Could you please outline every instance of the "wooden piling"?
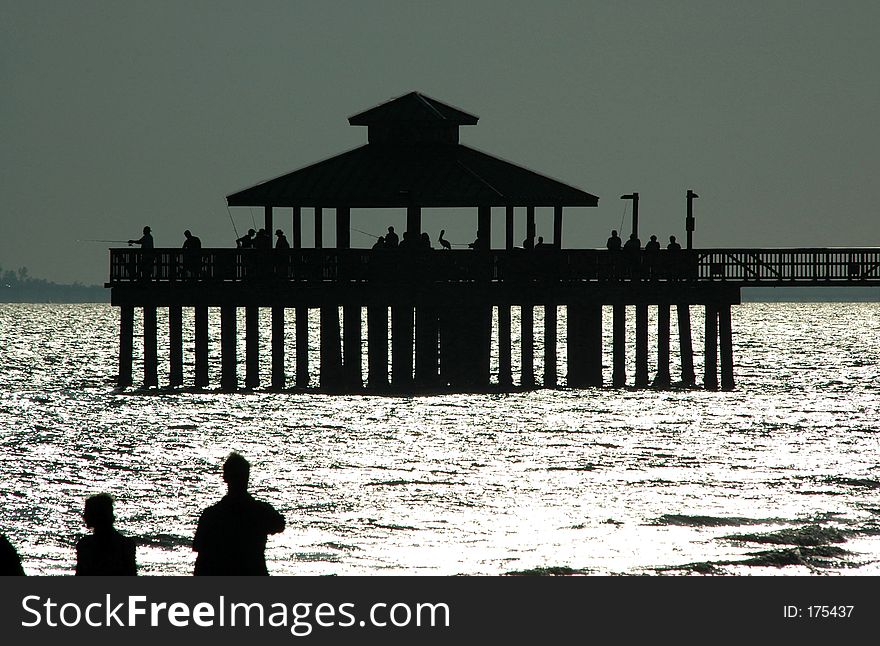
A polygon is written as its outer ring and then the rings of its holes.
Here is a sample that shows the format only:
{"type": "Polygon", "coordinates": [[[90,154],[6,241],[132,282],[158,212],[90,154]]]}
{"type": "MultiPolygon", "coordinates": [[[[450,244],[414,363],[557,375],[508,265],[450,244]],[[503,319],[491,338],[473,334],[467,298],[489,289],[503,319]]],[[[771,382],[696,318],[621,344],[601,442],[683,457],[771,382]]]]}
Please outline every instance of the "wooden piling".
{"type": "Polygon", "coordinates": [[[259,387],[260,383],[259,368],[260,361],[259,342],[259,308],[255,306],[247,306],[245,309],[245,350],[246,356],[245,360],[246,366],[245,384],[246,388],[254,388],[259,387]]]}
{"type": "Polygon", "coordinates": [[[718,358],[717,354],[718,328],[718,309],[716,305],[705,305],[705,341],[704,364],[704,388],[714,390],[718,388],[718,379],[717,368],[718,358]]]}
{"type": "Polygon", "coordinates": [[[555,388],[558,382],[557,371],[557,308],[555,304],[549,304],[544,306],[544,375],[543,384],[545,388],[555,388]]]}
{"type": "Polygon", "coordinates": [[[670,309],[668,304],[662,303],[658,305],[657,326],[657,371],[654,379],[653,386],[661,388],[665,388],[669,387],[671,383],[670,366],[670,309]]]}
{"type": "Polygon", "coordinates": [[[407,389],[411,388],[413,381],[413,305],[401,304],[396,304],[391,306],[392,367],[391,376],[392,386],[397,389],[407,389]]]}
{"type": "Polygon", "coordinates": [[[346,388],[358,390],[363,387],[362,366],[362,336],[361,307],[357,305],[345,305],[343,309],[343,369],[346,388]]]}
{"type": "Polygon", "coordinates": [[[388,384],[388,307],[384,305],[370,305],[367,310],[368,364],[368,387],[373,390],[381,390],[387,388],[388,384]]]}
{"type": "Polygon", "coordinates": [[[295,358],[296,386],[300,388],[307,388],[310,382],[309,365],[309,318],[308,316],[309,308],[300,306],[295,308],[295,358]]]}
{"type": "Polygon", "coordinates": [[[679,335],[679,343],[681,362],[681,379],[682,385],[691,386],[695,383],[691,326],[690,311],[688,304],[677,304],[677,315],[679,335]]]}
{"type": "Polygon", "coordinates": [[[221,310],[221,388],[225,390],[234,390],[238,388],[237,373],[237,308],[233,305],[222,305],[221,310]]]}
{"type": "Polygon", "coordinates": [[[635,372],[635,387],[645,387],[649,385],[648,368],[648,305],[645,303],[640,303],[635,306],[636,312],[636,340],[635,357],[636,361],[635,372]]]}
{"type": "Polygon", "coordinates": [[[209,312],[207,306],[199,305],[194,308],[194,341],[195,345],[194,376],[194,383],[197,388],[205,387],[209,385],[208,348],[209,312]]]}
{"type": "Polygon", "coordinates": [[[168,309],[169,339],[169,384],[173,387],[181,386],[183,383],[183,356],[182,323],[182,307],[179,305],[171,305],[168,309]]]}
{"type": "Polygon", "coordinates": [[[334,306],[322,306],[320,310],[320,367],[319,380],[321,388],[332,392],[341,390],[344,382],[343,378],[339,314],[338,308],[334,306]]]}
{"type": "Polygon", "coordinates": [[[272,359],[271,382],[272,388],[278,390],[282,389],[286,386],[285,363],[285,308],[282,306],[272,306],[271,311],[271,353],[272,359]]]}
{"type": "Polygon", "coordinates": [[[603,385],[603,374],[602,355],[603,343],[602,320],[602,305],[598,303],[589,303],[584,307],[582,317],[583,322],[584,369],[585,385],[597,387],[603,385]]]}
{"type": "Polygon", "coordinates": [[[523,388],[532,388],[535,386],[534,363],[534,309],[532,304],[525,304],[521,306],[521,384],[523,388]]]}
{"type": "Polygon", "coordinates": [[[614,387],[623,387],[626,383],[626,305],[617,304],[613,306],[613,367],[612,382],[614,387]]]}
{"type": "Polygon", "coordinates": [[[497,309],[498,315],[498,354],[499,370],[498,375],[499,385],[503,388],[509,388],[512,384],[512,350],[511,327],[511,310],[509,305],[499,305],[497,309]]]}
{"type": "Polygon", "coordinates": [[[134,307],[127,305],[120,306],[120,330],[119,353],[119,371],[117,383],[119,387],[127,387],[132,385],[133,343],[134,315],[134,307]]]}
{"type": "Polygon", "coordinates": [[[733,369],[732,329],[731,316],[731,306],[728,302],[719,307],[719,325],[720,347],[721,373],[721,387],[725,390],[731,390],[735,388],[733,369]]]}
{"type": "Polygon", "coordinates": [[[418,387],[432,387],[437,385],[439,374],[438,312],[434,307],[427,305],[416,306],[415,313],[415,382],[418,387]]]}
{"type": "Polygon", "coordinates": [[[153,387],[158,386],[157,343],[157,308],[153,305],[148,305],[143,307],[143,340],[144,362],[144,387],[153,387]]]}

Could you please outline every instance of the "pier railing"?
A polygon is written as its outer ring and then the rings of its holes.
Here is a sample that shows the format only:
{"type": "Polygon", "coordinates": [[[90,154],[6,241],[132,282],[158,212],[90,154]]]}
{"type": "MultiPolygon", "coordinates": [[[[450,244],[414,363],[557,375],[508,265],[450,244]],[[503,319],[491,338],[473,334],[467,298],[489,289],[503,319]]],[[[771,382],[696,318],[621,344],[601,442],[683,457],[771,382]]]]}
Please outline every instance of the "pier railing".
{"type": "Polygon", "coordinates": [[[714,281],[764,285],[880,283],[880,248],[714,249],[628,253],[589,249],[557,249],[551,248],[529,250],[416,250],[305,249],[275,250],[206,249],[186,253],[179,249],[110,249],[110,284],[155,283],[232,282],[264,280],[319,283],[326,282],[461,282],[594,281],[617,280],[714,281]]]}

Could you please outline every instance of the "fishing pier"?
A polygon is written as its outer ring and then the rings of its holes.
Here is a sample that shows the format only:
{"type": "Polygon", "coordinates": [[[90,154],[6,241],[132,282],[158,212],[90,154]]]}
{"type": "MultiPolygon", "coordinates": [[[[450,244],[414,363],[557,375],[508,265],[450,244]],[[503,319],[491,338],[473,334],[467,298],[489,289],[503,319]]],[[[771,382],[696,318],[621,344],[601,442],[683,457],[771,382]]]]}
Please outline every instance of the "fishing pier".
{"type": "MultiPolygon", "coordinates": [[[[168,387],[184,385],[183,308],[194,310],[193,382],[196,387],[209,387],[209,308],[220,309],[220,385],[223,390],[258,387],[318,389],[328,392],[479,392],[520,388],[603,386],[603,308],[610,306],[612,317],[612,386],[696,386],[691,328],[692,307],[705,309],[702,387],[731,389],[735,387],[731,311],[745,286],[880,285],[880,249],[692,249],[694,192],[686,192],[686,246],[682,249],[637,252],[562,248],[565,208],[597,206],[598,197],[458,143],[460,126],[476,124],[477,117],[414,92],[349,118],[351,125],[368,127],[368,144],[226,197],[230,206],[262,207],[265,229],[271,234],[281,222],[292,233],[290,249],[110,249],[111,304],[120,308],[118,386],[132,386],[135,313],[143,319],[143,386],[159,386],[157,310],[168,308],[168,387]],[[477,235],[472,249],[420,248],[422,208],[473,208],[477,235]],[[407,243],[397,248],[351,249],[352,217],[361,209],[405,210],[407,243]],[[553,209],[553,238],[535,246],[535,208],[553,209]],[[543,376],[539,383],[534,369],[535,308],[543,309],[543,376]],[[292,316],[295,323],[295,374],[286,374],[285,326],[292,316]],[[566,311],[567,365],[557,366],[559,308],[566,311]],[[512,311],[519,310],[519,386],[513,379],[512,311]],[[655,374],[649,375],[649,308],[656,308],[655,374]],[[491,249],[493,215],[505,217],[505,248],[491,249]],[[260,309],[271,311],[271,347],[260,345],[260,309]],[[239,375],[239,308],[244,309],[244,375],[239,375]],[[303,217],[314,217],[314,245],[307,249],[302,233],[303,217]],[[311,382],[308,350],[319,348],[319,380],[311,382]],[[515,221],[525,217],[526,241],[521,248],[514,243],[515,221]],[[335,241],[323,240],[324,218],[335,217],[335,241]],[[669,355],[674,311],[679,351],[677,362],[669,355]],[[635,310],[635,340],[627,339],[627,309],[635,310]],[[627,375],[627,348],[634,344],[635,375],[627,375]],[[310,334],[309,311],[318,311],[319,335],[310,334]],[[492,345],[497,346],[497,373],[493,379],[490,357],[492,345]],[[269,350],[269,379],[260,357],[269,350]]],[[[638,234],[638,193],[622,197],[632,201],[632,232],[638,234]]]]}

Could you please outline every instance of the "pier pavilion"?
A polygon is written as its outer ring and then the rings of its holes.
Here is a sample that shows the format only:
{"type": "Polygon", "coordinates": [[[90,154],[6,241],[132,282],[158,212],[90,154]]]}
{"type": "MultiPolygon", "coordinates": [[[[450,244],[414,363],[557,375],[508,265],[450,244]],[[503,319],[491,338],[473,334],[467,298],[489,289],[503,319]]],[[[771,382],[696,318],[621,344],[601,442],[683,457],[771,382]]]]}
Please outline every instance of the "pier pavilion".
{"type": "MultiPolygon", "coordinates": [[[[715,388],[721,388],[734,388],[731,306],[739,303],[742,285],[879,284],[877,249],[717,249],[629,254],[601,250],[561,248],[565,207],[596,207],[598,197],[459,143],[459,127],[476,124],[477,117],[418,93],[410,93],[349,118],[350,125],[367,126],[367,145],[227,196],[229,206],[263,207],[265,229],[271,233],[282,217],[291,217],[292,249],[203,249],[188,257],[181,249],[110,249],[111,304],[120,307],[119,386],[132,386],[134,313],[143,310],[144,387],[158,386],[157,308],[168,308],[169,386],[183,385],[182,311],[194,308],[194,386],[208,387],[209,308],[220,308],[221,388],[238,389],[238,308],[245,309],[245,388],[262,387],[259,333],[259,308],[271,309],[271,388],[319,388],[328,392],[389,391],[406,393],[427,390],[488,391],[493,310],[497,311],[498,389],[512,389],[511,307],[520,308],[520,387],[557,387],[557,308],[567,308],[567,387],[602,386],[602,311],[610,304],[613,314],[613,386],[626,386],[626,306],[635,308],[635,387],[670,385],[670,309],[676,307],[680,354],[680,384],[695,384],[689,307],[705,307],[704,387],[715,388]],[[423,207],[473,208],[477,233],[474,249],[351,249],[350,233],[358,208],[405,209],[407,240],[419,238],[423,207]],[[539,385],[534,374],[534,308],[544,308],[544,375],[539,385]],[[534,249],[536,207],[553,207],[553,238],[548,245],[534,249]],[[657,307],[656,373],[652,381],[648,373],[648,307],[657,307]],[[295,375],[285,375],[285,319],[295,317],[295,375]],[[505,248],[490,248],[493,208],[505,210],[505,248]],[[525,212],[527,248],[514,247],[514,218],[525,212]],[[309,383],[309,347],[319,346],[320,383],[309,383]],[[308,249],[302,237],[302,217],[314,216],[314,246],[308,249]],[[332,212],[336,222],[335,246],[324,244],[323,221],[332,212]],[[319,310],[320,338],[309,338],[308,310],[319,310]],[[366,323],[367,372],[362,372],[363,319],[366,323]]],[[[692,227],[692,191],[688,191],[688,241],[692,227]]]]}

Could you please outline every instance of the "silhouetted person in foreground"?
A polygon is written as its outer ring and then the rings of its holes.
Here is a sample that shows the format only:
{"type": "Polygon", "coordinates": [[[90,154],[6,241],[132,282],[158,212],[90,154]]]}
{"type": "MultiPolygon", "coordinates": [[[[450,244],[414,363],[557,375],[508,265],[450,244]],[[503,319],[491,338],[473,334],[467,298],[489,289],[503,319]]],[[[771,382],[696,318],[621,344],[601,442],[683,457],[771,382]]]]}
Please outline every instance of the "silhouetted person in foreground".
{"type": "Polygon", "coordinates": [[[393,226],[389,226],[388,231],[384,238],[385,242],[385,247],[389,249],[397,248],[399,244],[399,237],[395,232],[393,226]]]}
{"type": "Polygon", "coordinates": [[[184,265],[185,274],[189,277],[198,277],[201,267],[201,240],[196,236],[193,235],[189,229],[184,231],[185,240],[182,247],[183,251],[184,265]]]}
{"type": "Polygon", "coordinates": [[[137,574],[136,557],[136,546],[134,540],[124,536],[114,528],[113,500],[107,493],[89,497],[86,501],[83,516],[86,526],[93,530],[93,534],[81,538],[76,545],[77,562],[75,575],[132,576],[137,574]]]}
{"type": "Polygon", "coordinates": [[[237,248],[245,249],[254,247],[254,239],[256,232],[254,229],[249,229],[246,235],[239,238],[236,241],[237,248]]]}
{"type": "Polygon", "coordinates": [[[197,553],[194,575],[268,575],[265,559],[265,549],[268,535],[283,532],[286,520],[270,504],[255,500],[247,491],[250,465],[245,458],[236,453],[231,453],[223,465],[223,479],[227,483],[228,493],[216,504],[205,509],[200,517],[192,547],[197,553]]]}
{"type": "Polygon", "coordinates": [[[606,243],[606,248],[610,251],[617,251],[621,250],[622,246],[622,242],[616,230],[612,230],[611,235],[608,239],[606,243]]]}
{"type": "Polygon", "coordinates": [[[0,534],[0,576],[22,576],[25,574],[22,567],[20,558],[14,546],[8,540],[5,535],[0,534]]]}

